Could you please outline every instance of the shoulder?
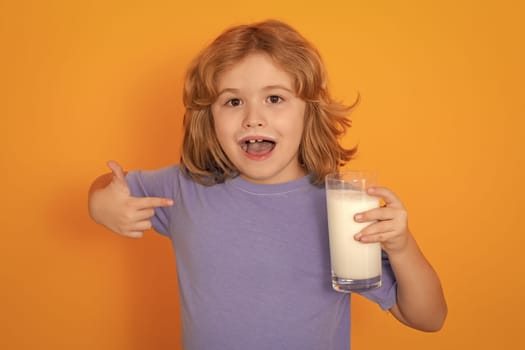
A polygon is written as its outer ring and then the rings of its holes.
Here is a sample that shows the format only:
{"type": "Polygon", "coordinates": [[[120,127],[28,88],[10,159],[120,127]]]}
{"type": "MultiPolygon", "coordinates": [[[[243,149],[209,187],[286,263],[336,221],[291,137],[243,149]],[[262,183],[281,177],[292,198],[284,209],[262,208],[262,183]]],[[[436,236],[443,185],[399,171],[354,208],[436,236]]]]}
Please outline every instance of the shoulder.
{"type": "Polygon", "coordinates": [[[173,179],[183,176],[180,166],[177,163],[176,165],[172,165],[155,169],[139,170],[135,170],[128,172],[127,177],[130,178],[135,178],[150,179],[158,181],[173,181],[173,179]]]}
{"type": "Polygon", "coordinates": [[[188,186],[192,184],[193,182],[190,178],[186,177],[181,170],[178,164],[155,169],[147,170],[134,170],[127,173],[126,178],[128,184],[134,195],[161,196],[167,196],[175,194],[178,192],[180,187],[188,186]]]}

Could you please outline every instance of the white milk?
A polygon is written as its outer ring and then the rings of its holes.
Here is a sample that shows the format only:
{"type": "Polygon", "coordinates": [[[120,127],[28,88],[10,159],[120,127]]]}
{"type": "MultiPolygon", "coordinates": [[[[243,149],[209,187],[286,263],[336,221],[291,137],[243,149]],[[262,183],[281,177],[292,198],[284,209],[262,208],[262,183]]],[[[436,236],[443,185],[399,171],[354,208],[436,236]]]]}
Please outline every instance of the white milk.
{"type": "Polygon", "coordinates": [[[354,215],[360,212],[379,207],[379,198],[371,196],[361,192],[353,190],[345,190],[329,189],[327,192],[327,201],[331,265],[333,274],[339,278],[352,279],[367,279],[379,276],[381,273],[381,248],[380,243],[362,243],[354,239],[354,235],[372,222],[360,223],[355,222],[354,215]]]}

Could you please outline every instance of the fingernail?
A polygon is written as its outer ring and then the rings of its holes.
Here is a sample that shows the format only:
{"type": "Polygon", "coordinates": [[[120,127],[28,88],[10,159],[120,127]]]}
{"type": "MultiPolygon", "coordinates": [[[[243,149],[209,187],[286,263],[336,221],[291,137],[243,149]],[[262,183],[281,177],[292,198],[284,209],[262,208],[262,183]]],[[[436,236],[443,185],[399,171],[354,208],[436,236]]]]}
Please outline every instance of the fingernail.
{"type": "Polygon", "coordinates": [[[374,187],[370,187],[369,189],[368,187],[368,192],[371,193],[375,192],[375,188],[374,187]]]}
{"type": "Polygon", "coordinates": [[[362,234],[361,233],[357,233],[359,234],[354,235],[355,240],[360,241],[361,239],[362,234]]]}
{"type": "Polygon", "coordinates": [[[363,217],[363,215],[361,214],[356,214],[354,218],[355,221],[360,221],[363,217]]]}
{"type": "Polygon", "coordinates": [[[172,206],[173,204],[173,200],[168,200],[167,203],[167,205],[172,206]]]}

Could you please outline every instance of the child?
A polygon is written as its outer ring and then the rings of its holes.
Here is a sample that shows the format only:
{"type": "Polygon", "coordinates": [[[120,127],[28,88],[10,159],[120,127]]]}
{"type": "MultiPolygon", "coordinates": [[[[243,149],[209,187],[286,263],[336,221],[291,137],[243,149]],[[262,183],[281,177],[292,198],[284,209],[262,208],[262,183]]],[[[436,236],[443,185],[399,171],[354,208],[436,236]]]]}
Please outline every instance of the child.
{"type": "MultiPolygon", "coordinates": [[[[234,27],[226,31],[197,56],[189,68],[184,85],[184,134],[181,164],[152,171],[136,171],[125,174],[116,162],[108,162],[113,173],[100,176],[90,188],[89,210],[95,221],[124,236],[141,237],[144,230],[152,228],[170,238],[175,250],[179,283],[184,349],[350,349],[350,296],[331,289],[325,191],[322,185],[325,175],[351,159],[355,151],[342,148],[337,141],[350,124],[347,118],[349,108],[334,102],[327,90],[325,72],[317,50],[291,27],[277,20],[234,27]]],[[[386,206],[356,215],[355,221],[374,222],[354,237],[363,242],[381,242],[384,253],[382,287],[362,294],[409,326],[426,331],[436,331],[442,327],[447,310],[438,277],[419,249],[407,226],[407,215],[400,200],[388,188],[369,188],[369,194],[383,198],[386,206]]]]}

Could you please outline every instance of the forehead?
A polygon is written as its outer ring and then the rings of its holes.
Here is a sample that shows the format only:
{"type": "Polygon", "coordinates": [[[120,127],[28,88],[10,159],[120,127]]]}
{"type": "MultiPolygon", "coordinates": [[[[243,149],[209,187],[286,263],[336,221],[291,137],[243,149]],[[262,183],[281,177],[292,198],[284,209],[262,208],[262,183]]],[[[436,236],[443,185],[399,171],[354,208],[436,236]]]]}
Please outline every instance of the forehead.
{"type": "Polygon", "coordinates": [[[218,75],[217,84],[219,91],[226,88],[231,88],[240,89],[244,87],[261,87],[277,85],[283,85],[291,90],[293,87],[293,77],[287,72],[269,56],[263,53],[253,53],[245,57],[218,75]]]}

